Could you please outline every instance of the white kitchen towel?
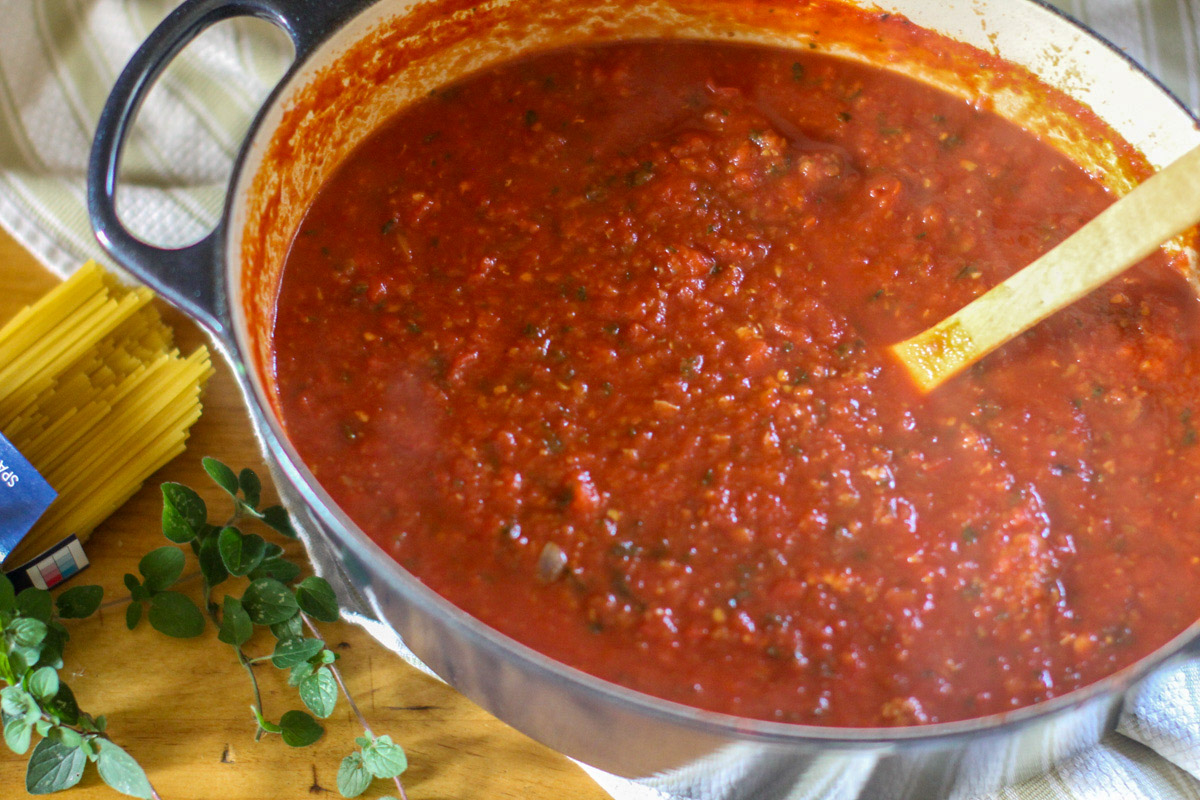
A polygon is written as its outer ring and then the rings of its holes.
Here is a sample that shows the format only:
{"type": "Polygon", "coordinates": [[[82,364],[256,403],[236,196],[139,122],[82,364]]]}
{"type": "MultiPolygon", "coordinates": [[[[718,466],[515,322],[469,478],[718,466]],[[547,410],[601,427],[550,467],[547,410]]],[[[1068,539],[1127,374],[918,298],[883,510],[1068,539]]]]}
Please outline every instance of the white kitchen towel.
{"type": "MultiPolygon", "coordinates": [[[[0,0],[0,185],[0,224],[48,266],[63,275],[87,258],[108,261],[94,240],[86,214],[84,174],[92,133],[108,90],[133,50],[179,0],[0,0]]],[[[290,45],[267,22],[238,20],[220,24],[183,52],[154,91],[127,146],[118,206],[137,234],[161,245],[180,245],[201,237],[218,218],[226,179],[246,124],[290,59],[290,45]]],[[[1191,662],[1153,676],[1130,695],[1117,729],[1103,743],[1023,784],[1005,789],[993,796],[1005,800],[1194,800],[1200,800],[1200,663],[1191,662]]],[[[1200,0],[1059,0],[1054,4],[1086,23],[1150,69],[1191,108],[1200,110],[1200,0]]],[[[665,800],[652,781],[643,786],[589,769],[602,787],[620,800],[665,800]]],[[[853,779],[829,775],[827,783],[815,779],[803,796],[838,799],[855,795],[853,779]]],[[[360,620],[382,643],[416,661],[389,629],[364,618],[360,620]]],[[[694,800],[735,800],[729,793],[708,795],[694,800]]],[[[321,563],[320,547],[313,548],[319,570],[327,572],[332,565],[321,563]]]]}

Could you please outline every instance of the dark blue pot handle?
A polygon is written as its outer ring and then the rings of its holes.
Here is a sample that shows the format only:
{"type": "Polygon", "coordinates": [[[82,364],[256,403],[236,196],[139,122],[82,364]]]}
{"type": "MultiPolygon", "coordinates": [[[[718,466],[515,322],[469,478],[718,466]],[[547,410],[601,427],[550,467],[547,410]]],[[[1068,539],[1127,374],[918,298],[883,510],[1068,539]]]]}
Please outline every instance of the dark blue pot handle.
{"type": "Polygon", "coordinates": [[[229,314],[221,275],[221,246],[225,224],[224,218],[207,236],[192,245],[176,249],[158,248],[135,237],[118,219],[115,206],[117,174],[124,143],[136,113],[157,78],[178,53],[205,30],[222,20],[247,15],[274,23],[289,35],[296,50],[292,70],[350,15],[369,3],[359,0],[188,0],[167,16],[139,48],[116,81],[98,121],[89,161],[87,198],[91,222],[100,243],[114,259],[161,296],[190,315],[220,339],[228,339],[229,314]]]}

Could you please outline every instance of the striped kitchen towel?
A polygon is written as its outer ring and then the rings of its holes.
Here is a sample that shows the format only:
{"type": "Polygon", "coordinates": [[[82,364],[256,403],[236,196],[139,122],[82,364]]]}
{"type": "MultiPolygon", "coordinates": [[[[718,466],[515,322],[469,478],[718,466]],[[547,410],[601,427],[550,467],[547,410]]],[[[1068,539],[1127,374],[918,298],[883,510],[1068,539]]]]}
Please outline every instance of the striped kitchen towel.
{"type": "MultiPolygon", "coordinates": [[[[86,213],[84,174],[96,118],[123,63],[178,0],[0,0],[0,185],[0,224],[48,266],[62,275],[89,258],[106,260],[91,232],[86,213]]],[[[201,237],[218,219],[228,173],[247,122],[289,61],[291,45],[265,21],[237,20],[219,24],[181,54],[147,102],[126,151],[118,203],[123,216],[138,235],[159,245],[177,246],[201,237]]],[[[1117,731],[1098,746],[1028,782],[997,793],[1001,800],[1175,800],[1200,800],[1200,662],[1158,673],[1129,697],[1117,731]]],[[[1093,28],[1150,69],[1191,108],[1200,110],[1200,0],[1058,0],[1054,4],[1093,28]]],[[[605,789],[621,800],[662,800],[669,797],[651,783],[637,784],[590,770],[605,789]]],[[[848,799],[858,794],[853,775],[814,776],[809,792],[792,797],[848,799]]],[[[359,619],[381,642],[411,658],[393,632],[369,619],[359,619]]],[[[733,800],[744,795],[733,785],[725,794],[706,795],[702,800],[733,800]]],[[[317,569],[327,574],[332,569],[313,542],[317,569]]]]}
{"type": "MultiPolygon", "coordinates": [[[[85,170],[96,121],[117,75],[136,48],[179,0],[0,0],[0,159],[0,224],[51,269],[63,275],[88,259],[111,263],[97,244],[86,213],[85,170]]],[[[178,246],[198,239],[210,229],[220,214],[227,177],[248,122],[290,60],[290,42],[268,22],[242,18],[215,25],[178,58],[148,98],[124,152],[117,208],[136,234],[157,245],[178,246]]]]}

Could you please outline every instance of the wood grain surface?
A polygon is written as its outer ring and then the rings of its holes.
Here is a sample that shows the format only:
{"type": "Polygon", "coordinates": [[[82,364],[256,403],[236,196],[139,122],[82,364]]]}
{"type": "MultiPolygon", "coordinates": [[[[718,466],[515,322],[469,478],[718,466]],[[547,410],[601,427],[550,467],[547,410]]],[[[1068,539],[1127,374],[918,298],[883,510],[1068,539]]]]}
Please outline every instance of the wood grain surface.
{"type": "MultiPolygon", "coordinates": [[[[187,453],[153,476],[136,496],[95,532],[85,549],[93,565],[73,582],[103,585],[106,603],[97,617],[71,622],[63,675],[86,712],[108,715],[110,735],[141,763],[164,800],[281,800],[285,798],[337,797],[336,769],[362,731],[342,698],[326,725],[325,737],[312,747],[292,750],[276,736],[254,742],[250,683],[229,647],[219,642],[211,629],[195,640],[172,640],[143,625],[129,633],[124,623],[127,596],[121,580],[146,552],[168,542],[161,536],[159,482],[171,480],[197,487],[215,513],[227,507],[200,467],[201,456],[213,455],[238,468],[249,466],[266,475],[248,419],[226,365],[217,363],[218,372],[208,385],[204,414],[192,433],[187,453]]],[[[340,665],[352,693],[376,734],[387,733],[405,748],[411,765],[402,778],[410,800],[448,800],[452,798],[605,800],[608,796],[574,763],[508,727],[453,690],[408,666],[355,626],[341,623],[325,626],[326,639],[343,655],[340,665]]],[[[0,230],[0,324],[51,288],[57,280],[0,230]]],[[[302,705],[282,672],[266,665],[257,669],[266,713],[273,718],[302,705]]],[[[0,746],[0,798],[26,797],[23,786],[26,760],[0,746]]],[[[81,800],[119,797],[89,768],[81,785],[61,796],[81,800]]],[[[176,330],[179,344],[186,352],[204,340],[199,331],[168,308],[163,313],[176,330]]],[[[362,797],[371,799],[395,792],[395,787],[378,780],[362,797]]],[[[254,639],[245,647],[249,653],[269,652],[272,642],[254,639]]],[[[184,588],[197,598],[200,584],[194,579],[184,588]]],[[[292,544],[290,554],[303,562],[303,552],[292,544]]]]}

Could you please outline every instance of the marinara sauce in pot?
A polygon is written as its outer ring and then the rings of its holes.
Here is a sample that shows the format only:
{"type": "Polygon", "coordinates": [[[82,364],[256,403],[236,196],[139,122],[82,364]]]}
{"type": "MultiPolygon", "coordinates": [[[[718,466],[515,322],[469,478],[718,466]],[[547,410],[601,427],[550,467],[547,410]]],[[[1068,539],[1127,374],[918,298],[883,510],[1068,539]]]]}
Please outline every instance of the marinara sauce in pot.
{"type": "Polygon", "coordinates": [[[1137,661],[1200,618],[1200,451],[1193,411],[1200,389],[1197,300],[1176,264],[1160,253],[929,397],[919,396],[886,348],[957,309],[1056,244],[1114,200],[1101,183],[1034,136],[982,109],[899,75],[821,55],[735,45],[644,42],[577,48],[524,58],[441,88],[364,141],[321,191],[298,231],[283,273],[275,326],[276,379],[289,438],[340,506],[382,547],[422,581],[495,629],[588,673],[672,700],[738,716],[842,726],[915,725],[998,713],[1059,696],[1137,661]]]}

